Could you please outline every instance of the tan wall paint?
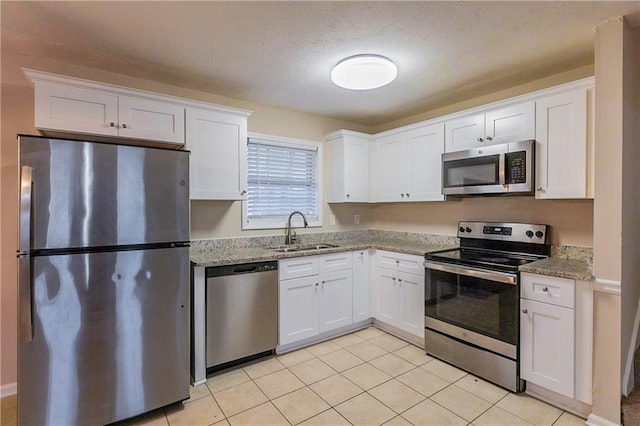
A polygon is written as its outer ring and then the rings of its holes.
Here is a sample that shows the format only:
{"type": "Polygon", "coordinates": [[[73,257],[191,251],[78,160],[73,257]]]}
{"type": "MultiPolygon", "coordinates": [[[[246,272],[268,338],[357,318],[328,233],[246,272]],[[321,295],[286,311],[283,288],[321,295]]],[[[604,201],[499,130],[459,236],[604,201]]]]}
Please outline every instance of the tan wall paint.
{"type": "MultiPolygon", "coordinates": [[[[597,84],[596,93],[595,162],[594,243],[594,273],[597,280],[620,281],[623,293],[628,286],[637,286],[637,267],[627,262],[637,263],[638,247],[635,242],[625,247],[621,236],[627,231],[632,233],[630,238],[637,239],[637,228],[630,229],[636,219],[631,219],[623,212],[625,207],[631,209],[631,215],[638,213],[638,194],[623,194],[623,188],[637,189],[637,131],[624,123],[624,114],[632,112],[631,108],[637,101],[630,101],[625,92],[638,84],[630,82],[638,77],[627,74],[635,69],[629,34],[630,30],[623,19],[619,18],[599,25],[595,33],[595,73],[597,84]],[[632,157],[623,160],[624,154],[632,157]]],[[[620,401],[623,354],[622,350],[629,342],[624,342],[622,334],[622,306],[620,294],[596,291],[594,295],[593,414],[615,423],[620,423],[620,401]]]]}
{"type": "Polygon", "coordinates": [[[417,203],[376,205],[372,207],[368,218],[370,226],[376,229],[409,231],[448,235],[456,235],[458,220],[504,221],[549,224],[552,229],[552,244],[592,246],[593,212],[593,200],[537,200],[532,197],[498,197],[482,198],[469,198],[458,201],[449,201],[442,203],[417,203]]]}
{"type": "Polygon", "coordinates": [[[640,173],[637,168],[640,163],[640,29],[632,30],[625,24],[623,34],[623,54],[624,58],[623,71],[623,155],[622,159],[623,173],[622,204],[622,293],[621,297],[622,305],[622,333],[621,337],[622,345],[622,363],[623,373],[626,374],[627,366],[633,363],[633,354],[637,346],[634,330],[640,298],[640,240],[637,233],[640,228],[640,173]]]}

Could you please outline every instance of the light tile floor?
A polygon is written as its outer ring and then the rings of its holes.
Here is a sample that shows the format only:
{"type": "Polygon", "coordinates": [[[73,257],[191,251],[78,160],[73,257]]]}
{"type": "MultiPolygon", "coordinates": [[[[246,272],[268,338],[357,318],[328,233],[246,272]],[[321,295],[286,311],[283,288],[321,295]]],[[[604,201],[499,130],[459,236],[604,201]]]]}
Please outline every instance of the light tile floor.
{"type": "MultiPolygon", "coordinates": [[[[371,327],[339,338],[211,376],[205,384],[191,389],[191,397],[183,406],[138,419],[128,423],[150,425],[321,425],[471,425],[475,426],[548,425],[562,426],[583,425],[584,420],[524,394],[513,394],[427,355],[424,351],[378,329],[371,327]]],[[[15,396],[2,399],[2,426],[15,424],[15,396]]]]}

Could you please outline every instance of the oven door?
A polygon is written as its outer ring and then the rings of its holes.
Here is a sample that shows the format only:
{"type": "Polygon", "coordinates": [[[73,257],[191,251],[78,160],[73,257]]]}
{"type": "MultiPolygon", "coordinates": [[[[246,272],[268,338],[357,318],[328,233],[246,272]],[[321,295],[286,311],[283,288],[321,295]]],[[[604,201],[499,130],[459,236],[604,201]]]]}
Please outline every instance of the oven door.
{"type": "Polygon", "coordinates": [[[457,265],[425,261],[425,324],[427,328],[515,360],[517,360],[519,292],[517,274],[497,272],[457,265]]]}
{"type": "Polygon", "coordinates": [[[508,146],[504,144],[458,152],[446,153],[442,154],[442,191],[444,195],[481,194],[498,194],[508,192],[508,187],[505,183],[505,155],[508,151],[508,146]]]}

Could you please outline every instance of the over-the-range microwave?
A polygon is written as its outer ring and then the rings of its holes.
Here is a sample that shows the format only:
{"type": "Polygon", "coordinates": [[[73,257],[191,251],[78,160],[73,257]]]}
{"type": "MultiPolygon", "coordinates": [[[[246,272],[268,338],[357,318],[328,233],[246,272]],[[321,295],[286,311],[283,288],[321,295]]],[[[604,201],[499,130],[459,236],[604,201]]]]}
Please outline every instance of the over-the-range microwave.
{"type": "Polygon", "coordinates": [[[451,152],[442,154],[442,194],[447,195],[534,195],[535,183],[535,140],[530,140],[487,146],[463,151],[451,152]]]}

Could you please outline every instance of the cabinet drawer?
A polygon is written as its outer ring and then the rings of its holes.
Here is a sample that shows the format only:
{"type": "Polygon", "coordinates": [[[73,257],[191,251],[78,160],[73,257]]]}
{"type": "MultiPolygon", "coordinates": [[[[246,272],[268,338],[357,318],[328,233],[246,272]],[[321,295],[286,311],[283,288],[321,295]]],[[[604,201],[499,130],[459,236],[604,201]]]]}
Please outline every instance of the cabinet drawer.
{"type": "Polygon", "coordinates": [[[335,253],[323,255],[318,256],[318,270],[320,274],[328,272],[350,269],[352,269],[352,252],[342,252],[338,253],[335,253]]]}
{"type": "Polygon", "coordinates": [[[424,276],[424,268],[423,264],[424,258],[420,256],[402,253],[391,252],[382,250],[378,250],[376,253],[376,266],[414,274],[424,276]]]}
{"type": "Polygon", "coordinates": [[[309,256],[305,257],[299,257],[279,260],[278,266],[279,268],[279,279],[284,280],[314,275],[318,275],[318,256],[309,256]]]}
{"type": "Polygon", "coordinates": [[[574,309],[575,304],[575,282],[569,279],[536,275],[537,274],[521,273],[521,297],[528,299],[565,307],[574,309]]]}

